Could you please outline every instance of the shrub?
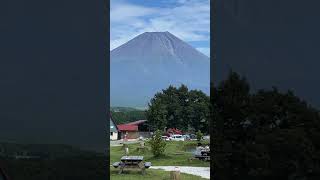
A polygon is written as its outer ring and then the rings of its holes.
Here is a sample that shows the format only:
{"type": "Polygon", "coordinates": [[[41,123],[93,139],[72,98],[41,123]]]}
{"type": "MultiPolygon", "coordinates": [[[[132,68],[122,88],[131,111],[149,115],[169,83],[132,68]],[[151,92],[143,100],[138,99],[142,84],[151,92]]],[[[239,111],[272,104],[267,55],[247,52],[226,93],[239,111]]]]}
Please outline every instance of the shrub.
{"type": "Polygon", "coordinates": [[[157,157],[163,154],[165,150],[166,144],[166,143],[162,138],[162,132],[159,130],[157,130],[148,142],[150,144],[151,148],[151,150],[154,156],[157,157]]]}
{"type": "Polygon", "coordinates": [[[203,137],[203,132],[202,134],[200,130],[198,130],[196,134],[197,140],[198,141],[200,142],[201,141],[203,137]]]}

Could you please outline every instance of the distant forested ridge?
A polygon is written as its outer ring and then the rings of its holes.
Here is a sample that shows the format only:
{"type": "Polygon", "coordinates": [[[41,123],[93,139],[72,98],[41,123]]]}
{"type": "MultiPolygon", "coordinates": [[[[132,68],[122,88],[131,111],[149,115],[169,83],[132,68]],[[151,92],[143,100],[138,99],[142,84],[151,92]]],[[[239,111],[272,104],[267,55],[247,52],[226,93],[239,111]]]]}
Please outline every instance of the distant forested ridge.
{"type": "Polygon", "coordinates": [[[146,120],[146,118],[145,111],[130,107],[111,107],[110,109],[112,118],[113,118],[117,125],[118,124],[122,124],[131,122],[139,120],[146,120]]]}

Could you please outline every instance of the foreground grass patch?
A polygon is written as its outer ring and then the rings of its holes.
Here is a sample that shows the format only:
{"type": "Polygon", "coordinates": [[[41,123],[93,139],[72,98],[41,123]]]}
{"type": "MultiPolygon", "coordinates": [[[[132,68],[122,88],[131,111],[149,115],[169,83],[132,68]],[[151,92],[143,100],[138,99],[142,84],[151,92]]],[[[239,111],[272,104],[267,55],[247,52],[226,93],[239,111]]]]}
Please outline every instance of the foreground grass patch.
{"type": "MultiPolygon", "coordinates": [[[[144,156],[144,161],[147,161],[152,162],[153,167],[154,166],[191,166],[206,167],[210,166],[210,162],[201,161],[196,159],[192,160],[188,160],[194,156],[191,152],[186,151],[186,149],[196,145],[196,142],[187,142],[189,141],[182,142],[168,141],[167,144],[165,152],[166,153],[162,156],[158,157],[154,157],[150,150],[150,145],[149,147],[146,143],[146,148],[144,152],[139,152],[137,149],[138,146],[139,148],[139,144],[130,144],[129,147],[129,155],[139,155],[144,156]]],[[[122,147],[120,146],[116,146],[118,147],[111,147],[110,153],[110,157],[111,163],[115,162],[120,161],[120,158],[124,155],[124,151],[122,147]]]]}
{"type": "MultiPolygon", "coordinates": [[[[149,169],[146,170],[146,174],[144,175],[142,175],[140,171],[132,170],[125,170],[124,173],[119,175],[118,173],[118,169],[111,167],[110,170],[110,179],[115,180],[151,180],[149,179],[156,180],[166,180],[170,179],[170,172],[166,171],[149,169]]],[[[191,175],[182,173],[181,175],[181,179],[186,180],[205,180],[205,179],[198,176],[191,175]]]]}

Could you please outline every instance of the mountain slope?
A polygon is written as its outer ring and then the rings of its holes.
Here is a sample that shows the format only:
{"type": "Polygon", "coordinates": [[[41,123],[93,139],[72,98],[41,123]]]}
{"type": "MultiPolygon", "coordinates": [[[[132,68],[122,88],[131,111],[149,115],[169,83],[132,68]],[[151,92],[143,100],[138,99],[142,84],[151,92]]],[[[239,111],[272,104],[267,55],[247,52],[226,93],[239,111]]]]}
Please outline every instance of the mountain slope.
{"type": "Polygon", "coordinates": [[[111,88],[111,106],[118,106],[145,107],[154,94],[162,89],[167,88],[170,84],[177,86],[185,84],[192,89],[199,89],[209,94],[210,62],[209,58],[175,36],[168,32],[147,32],[138,36],[119,47],[111,51],[110,58],[111,56],[111,88]]]}

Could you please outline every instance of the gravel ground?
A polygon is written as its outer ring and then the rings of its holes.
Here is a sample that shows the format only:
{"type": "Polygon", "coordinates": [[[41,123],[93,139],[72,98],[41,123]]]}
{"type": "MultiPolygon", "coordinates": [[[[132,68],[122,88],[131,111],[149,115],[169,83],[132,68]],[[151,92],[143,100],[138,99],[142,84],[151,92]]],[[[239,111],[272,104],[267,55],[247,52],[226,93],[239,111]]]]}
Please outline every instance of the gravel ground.
{"type": "MultiPolygon", "coordinates": [[[[122,146],[123,144],[122,145],[123,141],[124,140],[118,140],[114,141],[110,141],[110,146],[122,146]]],[[[126,142],[128,144],[133,144],[139,142],[138,140],[131,140],[126,142]]]]}
{"type": "Polygon", "coordinates": [[[192,174],[192,175],[201,176],[203,178],[210,179],[210,167],[199,167],[181,166],[152,166],[149,168],[154,169],[161,169],[167,171],[172,171],[177,167],[179,168],[181,173],[192,174]]]}

